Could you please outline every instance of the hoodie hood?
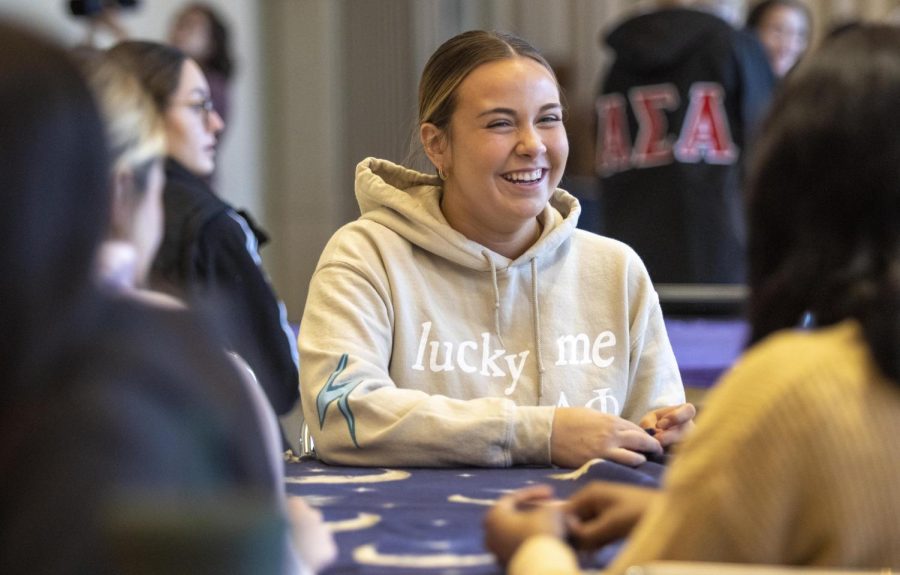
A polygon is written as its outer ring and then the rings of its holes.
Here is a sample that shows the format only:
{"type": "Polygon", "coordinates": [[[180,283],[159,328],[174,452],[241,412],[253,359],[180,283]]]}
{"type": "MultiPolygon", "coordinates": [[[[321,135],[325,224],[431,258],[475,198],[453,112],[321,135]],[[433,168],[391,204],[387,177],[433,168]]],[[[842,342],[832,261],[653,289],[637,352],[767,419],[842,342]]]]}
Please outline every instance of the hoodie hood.
{"type": "Polygon", "coordinates": [[[513,261],[467,238],[449,225],[440,209],[442,182],[437,176],[418,172],[381,159],[367,158],[357,165],[355,191],[362,219],[373,221],[385,226],[415,245],[429,252],[463,266],[481,271],[524,264],[557,247],[570,237],[575,229],[581,209],[577,199],[561,189],[557,189],[539,217],[543,228],[540,239],[524,253],[513,261]]]}
{"type": "Polygon", "coordinates": [[[713,38],[732,31],[731,26],[718,16],[694,9],[665,9],[644,14],[628,20],[613,30],[606,38],[606,42],[617,54],[627,54],[627,61],[621,61],[622,65],[642,73],[672,67],[691,56],[698,46],[710,42],[713,38]]]}

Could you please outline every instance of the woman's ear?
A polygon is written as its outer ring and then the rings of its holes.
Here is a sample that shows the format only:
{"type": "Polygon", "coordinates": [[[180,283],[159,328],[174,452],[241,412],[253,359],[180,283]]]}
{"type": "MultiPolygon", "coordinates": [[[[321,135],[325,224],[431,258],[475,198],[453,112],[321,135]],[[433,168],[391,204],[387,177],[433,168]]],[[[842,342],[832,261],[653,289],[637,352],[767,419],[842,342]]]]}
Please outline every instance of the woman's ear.
{"type": "Polygon", "coordinates": [[[425,122],[420,127],[420,140],[424,150],[429,159],[436,168],[447,170],[448,158],[447,144],[445,135],[443,131],[432,123],[425,122]]]}

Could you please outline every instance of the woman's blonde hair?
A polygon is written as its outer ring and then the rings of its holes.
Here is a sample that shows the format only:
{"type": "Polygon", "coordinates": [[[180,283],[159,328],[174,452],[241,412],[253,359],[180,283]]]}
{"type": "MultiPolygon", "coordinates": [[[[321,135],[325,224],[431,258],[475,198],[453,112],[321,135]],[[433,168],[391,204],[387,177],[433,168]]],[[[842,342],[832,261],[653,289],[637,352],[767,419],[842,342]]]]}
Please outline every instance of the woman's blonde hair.
{"type": "Polygon", "coordinates": [[[101,55],[89,68],[88,78],[99,104],[105,120],[108,143],[110,151],[110,161],[113,173],[131,172],[137,184],[135,188],[138,193],[144,189],[146,172],[151,164],[165,155],[166,146],[164,120],[151,97],[144,91],[137,77],[123,65],[101,55]]]}

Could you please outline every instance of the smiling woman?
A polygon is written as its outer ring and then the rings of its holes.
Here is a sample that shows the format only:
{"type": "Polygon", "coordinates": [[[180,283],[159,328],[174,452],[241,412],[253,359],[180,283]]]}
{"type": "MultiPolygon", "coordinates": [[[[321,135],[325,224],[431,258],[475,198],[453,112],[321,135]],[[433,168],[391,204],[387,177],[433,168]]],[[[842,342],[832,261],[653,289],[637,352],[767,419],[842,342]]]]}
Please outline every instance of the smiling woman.
{"type": "Polygon", "coordinates": [[[554,77],[548,68],[530,58],[517,57],[486,63],[473,70],[458,88],[458,105],[449,126],[442,129],[430,122],[421,124],[421,135],[429,157],[445,176],[441,209],[450,226],[498,253],[514,259],[532,245],[540,234],[539,215],[562,177],[568,153],[568,142],[563,124],[559,90],[554,77]]]}
{"type": "Polygon", "coordinates": [[[324,250],[312,280],[299,335],[302,404],[320,457],[330,462],[359,465],[421,466],[551,464],[574,467],[599,456],[635,466],[677,440],[691,427],[694,408],[687,404],[656,296],[641,260],[623,244],[576,229],[580,206],[575,198],[556,187],[564,171],[569,148],[563,121],[564,106],[556,77],[544,58],[521,37],[475,30],[449,39],[429,58],[420,81],[418,126],[421,143],[438,175],[421,173],[372,157],[357,166],[356,195],[363,215],[337,232],[324,250]],[[658,428],[654,437],[641,428],[658,428]]]}

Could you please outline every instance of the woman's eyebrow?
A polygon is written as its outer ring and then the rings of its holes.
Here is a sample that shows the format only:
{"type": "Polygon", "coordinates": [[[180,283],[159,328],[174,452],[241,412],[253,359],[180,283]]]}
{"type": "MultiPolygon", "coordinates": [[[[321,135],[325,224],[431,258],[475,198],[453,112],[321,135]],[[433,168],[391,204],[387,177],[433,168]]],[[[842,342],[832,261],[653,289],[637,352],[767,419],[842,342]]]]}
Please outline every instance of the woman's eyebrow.
{"type": "MultiPolygon", "coordinates": [[[[497,108],[492,108],[479,113],[477,117],[493,114],[499,114],[516,115],[516,111],[514,109],[501,107],[495,107],[497,108]]],[[[549,103],[542,105],[539,111],[546,111],[546,110],[562,108],[561,104],[557,102],[549,103]]]]}

